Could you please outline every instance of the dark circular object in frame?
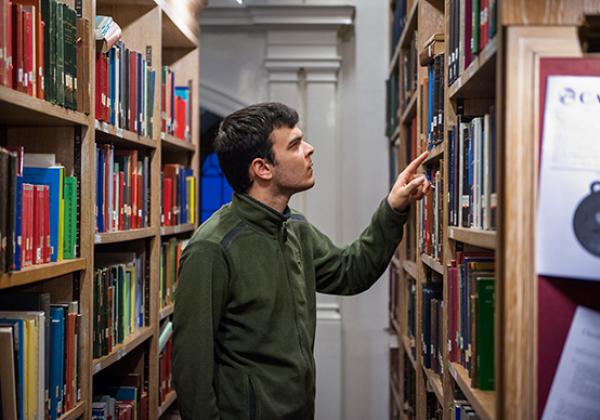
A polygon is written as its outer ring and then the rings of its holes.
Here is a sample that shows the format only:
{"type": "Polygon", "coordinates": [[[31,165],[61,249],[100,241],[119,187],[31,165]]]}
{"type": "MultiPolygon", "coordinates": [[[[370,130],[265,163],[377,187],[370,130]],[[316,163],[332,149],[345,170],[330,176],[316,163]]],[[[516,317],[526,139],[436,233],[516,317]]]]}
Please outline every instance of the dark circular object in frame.
{"type": "Polygon", "coordinates": [[[575,235],[578,241],[585,249],[596,257],[600,257],[600,181],[596,181],[591,184],[590,188],[591,192],[588,196],[584,197],[577,207],[573,219],[573,227],[575,235]]]}

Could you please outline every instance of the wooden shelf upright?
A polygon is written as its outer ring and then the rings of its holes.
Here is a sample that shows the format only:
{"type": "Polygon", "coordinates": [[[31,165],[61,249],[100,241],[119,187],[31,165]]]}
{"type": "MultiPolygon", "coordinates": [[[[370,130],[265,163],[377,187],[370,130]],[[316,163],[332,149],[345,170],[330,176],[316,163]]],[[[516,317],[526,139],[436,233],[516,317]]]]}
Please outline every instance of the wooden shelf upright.
{"type": "Polygon", "coordinates": [[[89,76],[89,85],[78,87],[89,91],[88,113],[70,110],[0,85],[0,146],[24,145],[26,153],[54,153],[57,161],[64,165],[66,174],[74,174],[79,180],[78,221],[79,246],[77,258],[48,264],[34,265],[15,272],[0,273],[0,294],[26,290],[51,293],[52,302],[78,300],[81,318],[78,353],[79,365],[80,401],[59,419],[88,419],[92,417],[92,404],[98,378],[115,369],[140,371],[143,375],[149,402],[148,411],[149,419],[155,420],[165,413],[176,399],[174,391],[168,394],[166,400],[159,404],[159,377],[158,340],[160,323],[173,314],[173,304],[161,308],[159,304],[159,256],[162,236],[191,235],[198,225],[198,205],[194,217],[195,223],[160,227],[161,187],[161,168],[163,163],[180,163],[192,167],[196,182],[195,196],[198,197],[200,132],[198,16],[206,4],[204,0],[64,0],[69,7],[75,9],[77,3],[81,3],[81,17],[90,21],[85,71],[89,76]],[[93,39],[96,15],[110,15],[122,28],[122,38],[127,48],[148,55],[147,47],[151,47],[151,66],[156,72],[153,109],[152,137],[144,136],[95,120],[96,43],[93,39]],[[138,246],[145,251],[148,270],[146,276],[148,296],[144,327],[128,337],[109,354],[93,358],[95,251],[119,251],[138,246]],[[135,149],[149,157],[149,222],[147,227],[131,230],[99,233],[95,231],[96,171],[96,147],[98,143],[114,145],[118,149],[135,149]],[[186,85],[191,81],[192,92],[191,141],[185,142],[172,136],[161,137],[161,68],[164,64],[176,71],[175,85],[186,85]]]}
{"type": "MultiPolygon", "coordinates": [[[[391,419],[419,419],[427,417],[427,392],[435,392],[441,411],[433,418],[452,419],[456,395],[467,400],[480,419],[541,419],[551,383],[539,369],[553,369],[543,357],[548,357],[548,351],[539,344],[542,318],[551,319],[554,314],[541,315],[539,311],[551,309],[542,299],[543,291],[551,283],[535,273],[535,226],[537,175],[539,162],[540,118],[540,88],[544,74],[542,70],[546,58],[584,58],[585,32],[579,29],[586,16],[600,16],[600,4],[583,1],[560,0],[551,7],[541,0],[528,1],[514,0],[479,1],[496,8],[495,28],[495,34],[449,84],[449,64],[453,55],[449,41],[454,27],[451,17],[455,5],[474,4],[469,0],[417,0],[407,5],[406,22],[411,21],[409,11],[417,8],[416,25],[419,51],[434,33],[444,34],[444,140],[431,149],[425,166],[433,167],[444,161],[442,197],[449,197],[450,165],[446,164],[451,157],[449,134],[457,123],[488,114],[495,123],[488,132],[495,138],[494,160],[497,190],[495,229],[453,226],[445,199],[440,231],[443,254],[437,259],[421,252],[417,241],[422,230],[418,220],[411,219],[408,223],[417,223],[417,236],[406,236],[397,252],[390,282],[392,309],[390,319],[401,339],[399,367],[401,384],[414,367],[417,373],[415,389],[416,413],[406,397],[412,393],[392,388],[390,395],[399,396],[401,400],[391,413],[391,419]],[[449,264],[456,260],[458,251],[492,251],[495,257],[494,348],[495,390],[478,390],[464,365],[449,360],[449,264]],[[443,281],[443,330],[442,375],[436,375],[424,366],[422,331],[424,285],[431,275],[443,281]],[[406,300],[412,276],[416,277],[416,338],[408,337],[407,312],[411,309],[406,300]],[[403,354],[410,353],[412,341],[416,347],[416,358],[409,357],[410,363],[403,363],[403,354]]],[[[406,152],[412,136],[402,126],[415,113],[418,127],[423,124],[422,97],[419,93],[414,111],[409,107],[399,109],[400,123],[395,141],[399,172],[409,160],[406,152]]],[[[560,292],[554,287],[552,293],[562,293],[574,304],[600,309],[600,305],[580,297],[563,284],[560,292]]],[[[597,56],[589,55],[585,67],[596,75],[600,66],[597,56]]],[[[402,44],[392,47],[393,59],[402,62],[402,44]]],[[[426,68],[419,67],[418,85],[428,76],[426,68]]],[[[591,18],[585,26],[590,33],[598,30],[591,18]]],[[[597,282],[587,287],[598,294],[597,282]]],[[[392,17],[396,2],[391,0],[392,17]]],[[[392,406],[397,399],[391,398],[392,406]]]]}

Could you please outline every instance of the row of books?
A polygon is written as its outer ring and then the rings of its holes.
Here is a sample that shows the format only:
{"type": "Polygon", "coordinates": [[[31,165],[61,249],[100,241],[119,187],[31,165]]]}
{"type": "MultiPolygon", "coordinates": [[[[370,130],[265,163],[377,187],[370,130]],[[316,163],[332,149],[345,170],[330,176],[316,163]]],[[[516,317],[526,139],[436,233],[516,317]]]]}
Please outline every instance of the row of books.
{"type": "Polygon", "coordinates": [[[149,168],[149,159],[148,155],[142,156],[139,150],[117,149],[112,145],[99,143],[96,147],[96,166],[97,170],[96,185],[96,204],[95,208],[96,222],[96,232],[104,232],[121,231],[149,226],[150,175],[149,168]]]}
{"type": "Polygon", "coordinates": [[[160,275],[159,296],[161,308],[174,303],[174,293],[178,282],[179,264],[181,254],[190,239],[179,239],[174,237],[161,243],[160,260],[160,275]]]}
{"type": "Polygon", "coordinates": [[[0,0],[0,20],[4,29],[0,33],[0,84],[71,109],[77,109],[78,99],[78,77],[84,70],[83,66],[78,66],[78,59],[84,59],[84,47],[77,40],[85,35],[86,21],[78,16],[77,12],[63,3],[53,0],[0,0]]]}
{"type": "Polygon", "coordinates": [[[497,0],[451,0],[449,8],[450,14],[449,37],[448,78],[449,86],[453,83],[471,63],[476,57],[496,35],[497,23],[497,0]]]}
{"type": "Polygon", "coordinates": [[[146,258],[145,253],[116,252],[96,252],[93,291],[94,300],[93,305],[94,320],[93,343],[93,357],[98,358],[111,353],[114,347],[124,342],[127,337],[137,332],[143,328],[146,322],[147,300],[148,296],[146,276],[146,258]]]}
{"type": "MultiPolygon", "coordinates": [[[[172,377],[172,333],[171,333],[159,353],[159,405],[163,403],[168,395],[170,393],[174,390],[173,386],[172,377]]],[[[163,329],[168,328],[172,329],[170,322],[166,322],[163,329]]]]}
{"type": "Polygon", "coordinates": [[[400,105],[399,84],[397,70],[395,68],[390,77],[386,82],[386,135],[390,138],[398,125],[398,113],[400,105]]]}
{"type": "Polygon", "coordinates": [[[398,43],[404,29],[406,22],[408,11],[408,0],[396,0],[395,5],[392,24],[391,33],[391,42],[392,54],[398,43]]]}
{"type": "Polygon", "coordinates": [[[440,163],[439,169],[435,168],[426,168],[425,173],[431,183],[431,187],[424,197],[422,203],[419,207],[419,214],[421,230],[418,235],[418,244],[420,252],[428,255],[437,260],[443,259],[443,213],[445,210],[443,190],[443,169],[444,162],[443,159],[440,163]]]}
{"type": "Polygon", "coordinates": [[[112,125],[117,128],[128,130],[143,136],[153,137],[154,100],[156,72],[151,66],[151,47],[149,47],[145,58],[142,53],[127,49],[123,41],[118,41],[106,54],[101,51],[96,51],[96,119],[112,125]]]}
{"type": "Polygon", "coordinates": [[[188,80],[187,86],[176,86],[174,70],[167,66],[162,66],[161,89],[161,138],[164,138],[167,134],[189,143],[191,142],[191,123],[193,106],[192,99],[192,81],[188,80]]]}
{"type": "Polygon", "coordinates": [[[442,373],[443,369],[443,307],[444,303],[442,299],[442,283],[430,281],[422,288],[422,344],[423,366],[432,370],[436,373],[442,373]]]}
{"type": "Polygon", "coordinates": [[[54,154],[25,153],[22,145],[6,149],[0,148],[0,191],[6,199],[0,200],[0,272],[18,271],[27,266],[76,258],[77,252],[78,228],[77,223],[78,204],[78,181],[76,177],[65,176],[65,167],[56,163],[54,154]]]}
{"type": "Polygon", "coordinates": [[[457,123],[449,133],[449,161],[451,162],[449,172],[449,225],[458,226],[487,230],[494,230],[496,226],[497,193],[496,178],[496,170],[495,111],[493,106],[485,116],[469,119],[458,114],[457,123]]]}
{"type": "Polygon", "coordinates": [[[81,317],[77,301],[50,304],[50,293],[30,293],[19,292],[0,295],[0,398],[2,402],[0,413],[6,420],[39,419],[55,419],[75,407],[80,399],[79,354],[79,338],[81,317]]]}
{"type": "MultiPolygon", "coordinates": [[[[438,54],[432,57],[428,57],[427,60],[420,59],[421,64],[428,67],[428,74],[420,88],[422,101],[421,102],[422,107],[420,111],[425,123],[421,129],[422,136],[421,141],[426,143],[424,146],[430,149],[435,145],[441,143],[444,138],[444,54],[438,54]]],[[[443,45],[443,43],[437,42],[437,45],[443,45]]]]}
{"type": "Polygon", "coordinates": [[[472,406],[467,400],[462,399],[460,400],[453,400],[451,408],[451,420],[479,420],[480,418],[477,414],[475,410],[472,406]]]}
{"type": "Polygon", "coordinates": [[[149,404],[148,393],[144,386],[142,375],[135,373],[130,373],[121,380],[119,386],[113,386],[105,387],[102,392],[96,393],[92,406],[92,420],[147,420],[149,417],[149,404]]]}
{"type": "Polygon", "coordinates": [[[417,89],[418,79],[418,56],[417,52],[418,32],[417,30],[413,31],[408,50],[403,51],[402,60],[402,90],[400,94],[402,107],[406,107],[417,89]]]}
{"type": "Polygon", "coordinates": [[[161,225],[166,226],[172,226],[182,224],[195,223],[196,203],[196,178],[193,174],[193,169],[179,164],[164,164],[161,173],[162,194],[161,209],[161,225]]]}
{"type": "Polygon", "coordinates": [[[494,343],[494,330],[495,286],[494,271],[495,265],[493,252],[471,252],[457,251],[455,259],[449,264],[448,271],[448,361],[459,363],[469,370],[472,386],[484,390],[493,390],[495,386],[494,367],[495,348],[494,343]]]}

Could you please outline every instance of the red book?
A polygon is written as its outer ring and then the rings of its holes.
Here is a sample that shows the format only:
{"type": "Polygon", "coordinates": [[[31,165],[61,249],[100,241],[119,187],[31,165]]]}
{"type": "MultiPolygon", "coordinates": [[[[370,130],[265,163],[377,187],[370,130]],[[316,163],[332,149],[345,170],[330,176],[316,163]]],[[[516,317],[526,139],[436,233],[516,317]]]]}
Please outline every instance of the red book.
{"type": "Polygon", "coordinates": [[[24,40],[24,60],[23,81],[25,92],[33,97],[34,93],[33,72],[34,68],[34,34],[33,21],[34,17],[30,7],[26,6],[23,9],[24,40]]]}
{"type": "Polygon", "coordinates": [[[0,1],[0,49],[2,49],[2,53],[0,57],[0,84],[5,86],[6,82],[6,64],[5,60],[6,48],[6,39],[8,34],[6,34],[6,24],[7,22],[5,14],[6,14],[6,10],[4,6],[4,3],[0,1]]]}
{"type": "Polygon", "coordinates": [[[138,172],[137,177],[137,220],[136,224],[138,228],[144,227],[142,225],[142,202],[143,198],[142,183],[142,177],[138,172]]]}
{"type": "Polygon", "coordinates": [[[43,216],[43,236],[44,242],[42,251],[43,255],[43,263],[50,263],[52,251],[50,237],[50,204],[50,191],[49,186],[44,185],[43,192],[43,203],[44,207],[43,216]]]}
{"type": "Polygon", "coordinates": [[[163,218],[165,226],[170,226],[172,217],[172,205],[171,201],[172,191],[172,182],[171,178],[170,178],[165,175],[163,179],[163,218]]]}
{"type": "Polygon", "coordinates": [[[95,83],[96,92],[95,109],[95,116],[97,120],[101,120],[102,118],[103,101],[102,98],[103,93],[101,89],[101,62],[102,56],[100,52],[96,52],[95,69],[96,78],[95,83]]]}
{"type": "Polygon", "coordinates": [[[34,201],[33,236],[33,264],[39,264],[43,263],[43,250],[45,246],[44,233],[44,213],[45,209],[44,206],[43,185],[34,185],[34,201]]]}
{"type": "Polygon", "coordinates": [[[124,172],[120,170],[119,177],[119,205],[118,207],[119,229],[123,231],[124,202],[124,195],[125,185],[124,172]]]}
{"type": "Polygon", "coordinates": [[[131,162],[132,169],[130,182],[131,188],[131,206],[130,225],[131,229],[138,228],[137,223],[138,199],[137,164],[137,156],[134,158],[132,155],[131,162]]]}
{"type": "Polygon", "coordinates": [[[12,0],[7,0],[3,9],[5,13],[3,21],[6,25],[4,44],[5,48],[4,73],[4,85],[13,88],[13,20],[12,15],[13,13],[12,0]]]}
{"type": "Polygon", "coordinates": [[[110,110],[109,87],[109,61],[107,56],[104,53],[102,56],[102,87],[104,95],[105,100],[103,110],[103,121],[108,122],[110,121],[110,110]]]}
{"type": "Polygon", "coordinates": [[[117,214],[118,204],[117,200],[118,200],[117,196],[118,180],[118,173],[112,173],[112,191],[113,189],[112,203],[113,213],[110,215],[112,228],[114,231],[118,231],[118,221],[116,216],[117,214]]]}
{"type": "Polygon", "coordinates": [[[480,0],[480,27],[479,48],[480,52],[487,44],[488,40],[488,6],[489,0],[480,0]]]}
{"type": "Polygon", "coordinates": [[[176,100],[175,115],[175,137],[185,141],[186,117],[186,110],[187,106],[186,101],[181,98],[176,97],[175,102],[176,100]]]}
{"type": "Polygon", "coordinates": [[[465,9],[464,32],[464,38],[463,42],[464,48],[464,69],[461,69],[461,71],[467,68],[471,62],[473,58],[471,47],[472,25],[472,1],[468,0],[464,2],[465,9]]]}
{"type": "Polygon", "coordinates": [[[117,405],[117,419],[120,420],[133,420],[133,406],[132,404],[127,402],[119,401],[117,405]]]}
{"type": "Polygon", "coordinates": [[[22,208],[22,265],[23,267],[31,265],[32,261],[31,256],[32,242],[33,238],[30,235],[30,225],[33,219],[33,214],[30,215],[30,208],[33,195],[33,185],[31,184],[23,183],[22,208]]]}
{"type": "Polygon", "coordinates": [[[13,37],[13,50],[15,57],[13,72],[13,88],[19,91],[23,91],[24,87],[23,82],[23,43],[24,41],[23,14],[22,6],[18,4],[13,4],[13,16],[12,16],[14,36],[13,37]]]}
{"type": "Polygon", "coordinates": [[[66,388],[64,408],[63,412],[66,412],[74,407],[74,401],[75,397],[74,392],[74,375],[73,366],[74,350],[75,326],[77,314],[73,313],[68,313],[66,331],[67,335],[66,337],[65,362],[65,380],[66,388]]]}

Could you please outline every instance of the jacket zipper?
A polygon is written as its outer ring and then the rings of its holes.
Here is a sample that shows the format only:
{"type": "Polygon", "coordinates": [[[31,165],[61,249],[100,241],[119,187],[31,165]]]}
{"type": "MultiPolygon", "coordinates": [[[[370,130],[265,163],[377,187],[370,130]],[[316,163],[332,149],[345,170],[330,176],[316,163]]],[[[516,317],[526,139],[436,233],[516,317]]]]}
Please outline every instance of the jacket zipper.
{"type": "MultiPolygon", "coordinates": [[[[288,264],[286,258],[283,244],[287,241],[287,227],[285,222],[283,222],[279,243],[283,261],[284,262],[286,278],[288,283],[292,300],[294,300],[294,297],[288,269],[288,264]],[[281,238],[283,241],[282,243],[281,238]]],[[[298,337],[300,353],[302,358],[308,368],[309,365],[304,350],[302,343],[302,338],[299,329],[298,322],[298,315],[297,310],[294,304],[294,313],[297,333],[298,337]]]]}
{"type": "Polygon", "coordinates": [[[249,414],[248,416],[249,420],[256,420],[256,396],[254,387],[252,381],[248,375],[249,393],[249,414]]]}

